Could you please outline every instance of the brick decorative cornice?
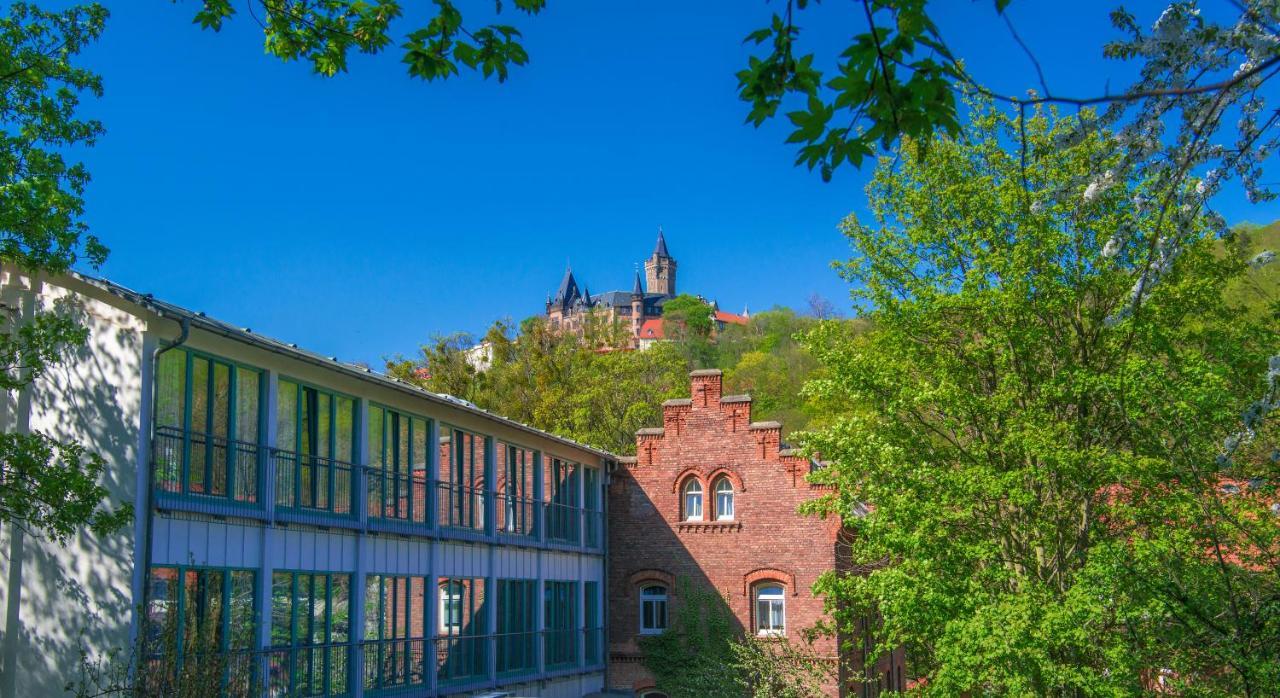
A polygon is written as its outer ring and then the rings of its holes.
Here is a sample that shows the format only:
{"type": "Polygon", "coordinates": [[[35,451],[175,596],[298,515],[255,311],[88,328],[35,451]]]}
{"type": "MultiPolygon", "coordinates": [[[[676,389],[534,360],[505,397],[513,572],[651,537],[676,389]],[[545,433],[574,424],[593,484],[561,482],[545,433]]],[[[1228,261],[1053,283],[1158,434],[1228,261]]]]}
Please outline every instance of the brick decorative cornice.
{"type": "Polygon", "coordinates": [[[677,522],[677,531],[687,533],[736,533],[742,530],[742,522],[736,521],[683,521],[677,522]]]}

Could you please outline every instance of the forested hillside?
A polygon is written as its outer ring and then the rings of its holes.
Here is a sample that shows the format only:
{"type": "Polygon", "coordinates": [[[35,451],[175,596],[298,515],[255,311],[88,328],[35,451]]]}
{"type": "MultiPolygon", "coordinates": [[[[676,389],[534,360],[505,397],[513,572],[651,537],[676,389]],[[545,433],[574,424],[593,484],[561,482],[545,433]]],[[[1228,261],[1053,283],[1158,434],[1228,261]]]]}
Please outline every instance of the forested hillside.
{"type": "MultiPolygon", "coordinates": [[[[786,432],[806,427],[814,417],[814,409],[801,394],[804,383],[817,374],[817,363],[797,338],[820,321],[784,307],[757,313],[745,326],[730,325],[713,337],[706,326],[693,322],[682,331],[671,332],[673,339],[645,351],[607,351],[599,347],[625,345],[625,338],[603,322],[590,325],[582,338],[552,331],[541,317],[528,318],[517,326],[508,321],[495,322],[482,338],[462,333],[434,339],[416,358],[397,357],[388,361],[388,373],[434,391],[458,396],[504,416],[620,454],[635,453],[635,430],[660,424],[660,402],[688,395],[688,371],[700,368],[723,368],[728,392],[751,394],[754,398],[754,420],[781,420],[786,432]],[[491,350],[491,364],[481,371],[467,361],[466,350],[485,341],[491,350]]],[[[857,321],[830,320],[854,328],[857,321]]]]}

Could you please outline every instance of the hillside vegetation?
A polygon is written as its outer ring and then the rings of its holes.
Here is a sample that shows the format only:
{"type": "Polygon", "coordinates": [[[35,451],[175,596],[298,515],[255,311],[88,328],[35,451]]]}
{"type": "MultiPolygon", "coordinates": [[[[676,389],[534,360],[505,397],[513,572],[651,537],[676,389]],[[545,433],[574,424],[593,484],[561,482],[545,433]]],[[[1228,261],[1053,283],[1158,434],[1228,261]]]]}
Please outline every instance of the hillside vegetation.
{"type": "MultiPolygon", "coordinates": [[[[805,382],[818,374],[817,362],[797,338],[819,321],[784,307],[755,314],[745,326],[730,325],[713,337],[709,323],[674,328],[671,339],[644,351],[610,351],[599,348],[626,344],[625,333],[602,322],[589,323],[582,338],[553,331],[540,316],[515,324],[508,321],[495,322],[482,338],[463,333],[435,338],[414,358],[397,357],[386,362],[389,374],[434,391],[450,394],[517,421],[622,455],[635,453],[635,430],[661,424],[660,404],[664,400],[689,396],[688,371],[701,368],[723,368],[726,393],[748,393],[754,397],[753,419],[782,421],[786,432],[801,429],[811,424],[816,412],[801,392],[805,382]],[[467,360],[467,350],[482,342],[488,344],[489,364],[480,369],[467,360]]],[[[855,327],[855,321],[835,321],[855,327]]]]}

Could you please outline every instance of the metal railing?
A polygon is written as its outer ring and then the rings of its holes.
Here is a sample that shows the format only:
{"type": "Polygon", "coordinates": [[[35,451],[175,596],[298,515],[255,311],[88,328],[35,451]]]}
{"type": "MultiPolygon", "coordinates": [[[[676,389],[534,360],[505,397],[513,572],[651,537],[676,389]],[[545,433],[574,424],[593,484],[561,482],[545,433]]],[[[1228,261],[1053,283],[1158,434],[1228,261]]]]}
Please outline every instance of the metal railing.
{"type": "Polygon", "coordinates": [[[351,679],[350,675],[352,644],[325,644],[308,646],[276,647],[264,651],[267,693],[272,696],[336,696],[351,693],[351,679]]]}
{"type": "Polygon", "coordinates": [[[271,456],[275,469],[276,488],[275,495],[275,505],[279,508],[344,517],[350,517],[354,514],[355,478],[356,466],[342,461],[272,448],[271,456]]]}
{"type": "Polygon", "coordinates": [[[488,653],[493,635],[478,635],[458,634],[460,635],[439,636],[434,639],[436,662],[437,682],[442,683],[464,683],[478,679],[485,679],[488,674],[488,653]]]}
{"type": "Polygon", "coordinates": [[[496,497],[498,507],[495,513],[496,518],[495,523],[496,529],[499,534],[514,536],[532,536],[536,535],[535,516],[539,503],[534,499],[503,494],[496,497]]]}
{"type": "Polygon", "coordinates": [[[579,507],[563,504],[549,503],[544,505],[544,522],[546,539],[550,541],[576,545],[580,542],[580,531],[581,527],[579,507]]]}
{"type": "Polygon", "coordinates": [[[258,444],[231,440],[218,436],[171,427],[157,427],[152,448],[152,460],[157,494],[185,498],[222,501],[253,505],[259,503],[259,475],[261,471],[261,453],[258,444]]]}
{"type": "Polygon", "coordinates": [[[492,495],[482,488],[442,481],[437,481],[436,486],[436,521],[439,526],[474,530],[483,532],[485,528],[485,509],[492,501],[492,495]]]}
{"type": "Polygon", "coordinates": [[[600,549],[603,545],[604,512],[574,505],[488,491],[482,487],[427,479],[423,470],[404,472],[370,467],[169,427],[157,427],[151,451],[158,505],[218,515],[234,515],[243,510],[265,516],[270,506],[293,517],[287,520],[324,525],[358,526],[364,512],[369,520],[383,522],[380,529],[408,533],[439,528],[480,535],[600,549]],[[263,499],[264,473],[274,480],[274,493],[263,499]],[[362,501],[360,495],[362,485],[366,490],[362,501]],[[492,520],[485,518],[492,509],[492,520]]]}
{"type": "Polygon", "coordinates": [[[362,643],[364,687],[367,693],[385,690],[398,690],[425,685],[428,679],[428,669],[424,661],[428,654],[426,648],[430,640],[423,638],[411,639],[400,639],[368,640],[362,643]]]}
{"type": "Polygon", "coordinates": [[[427,525],[427,502],[428,482],[423,471],[404,472],[369,467],[365,469],[368,485],[368,516],[372,518],[427,525]]]}

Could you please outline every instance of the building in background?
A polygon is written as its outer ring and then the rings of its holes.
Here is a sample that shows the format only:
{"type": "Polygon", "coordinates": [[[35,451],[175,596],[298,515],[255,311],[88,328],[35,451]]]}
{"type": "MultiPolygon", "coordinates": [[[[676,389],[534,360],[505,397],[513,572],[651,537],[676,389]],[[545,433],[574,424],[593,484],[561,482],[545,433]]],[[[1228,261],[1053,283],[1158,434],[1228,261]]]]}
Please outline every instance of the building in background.
{"type": "Polygon", "coordinates": [[[90,333],[88,343],[38,382],[0,402],[0,426],[11,431],[37,430],[100,452],[109,465],[104,481],[115,499],[135,503],[135,525],[113,536],[78,535],[64,548],[4,525],[5,581],[0,587],[0,653],[8,696],[58,695],[78,676],[82,648],[99,657],[117,647],[127,660],[139,630],[176,639],[167,649],[148,641],[138,668],[154,684],[222,662],[205,680],[224,682],[230,695],[446,695],[500,688],[521,695],[580,697],[604,686],[605,486],[613,456],[354,366],[320,356],[100,280],[76,275],[46,279],[6,268],[0,281],[0,301],[22,313],[53,308],[76,315],[90,333]]]}
{"type": "MultiPolygon", "coordinates": [[[[662,317],[664,304],[677,295],[676,278],[678,265],[668,250],[663,231],[659,228],[657,241],[653,252],[645,262],[644,286],[637,270],[631,291],[611,291],[592,295],[586,285],[580,289],[571,269],[567,269],[554,296],[549,296],[546,302],[546,319],[553,329],[582,335],[589,318],[594,317],[609,324],[618,324],[627,329],[631,339],[630,346],[622,348],[644,349],[665,338],[662,317]]],[[[748,316],[722,312],[713,301],[715,326],[721,330],[725,324],[746,324],[748,316]]]]}
{"type": "MultiPolygon", "coordinates": [[[[663,426],[637,432],[637,456],[622,459],[609,487],[609,633],[610,687],[643,696],[664,697],[642,662],[639,640],[644,635],[664,632],[679,602],[678,580],[717,591],[727,602],[739,631],[761,637],[795,640],[825,617],[824,602],[811,589],[818,576],[830,570],[852,570],[845,530],[837,518],[820,520],[798,513],[799,506],[824,492],[806,478],[818,464],[783,447],[779,422],[753,422],[749,395],[723,395],[720,370],[702,370],[691,373],[691,397],[663,403],[663,426]]],[[[841,656],[828,695],[873,696],[905,688],[903,653],[899,651],[881,660],[871,671],[872,682],[858,680],[867,662],[861,652],[841,656]]],[[[849,638],[825,637],[813,649],[836,665],[838,642],[849,638]]]]}

